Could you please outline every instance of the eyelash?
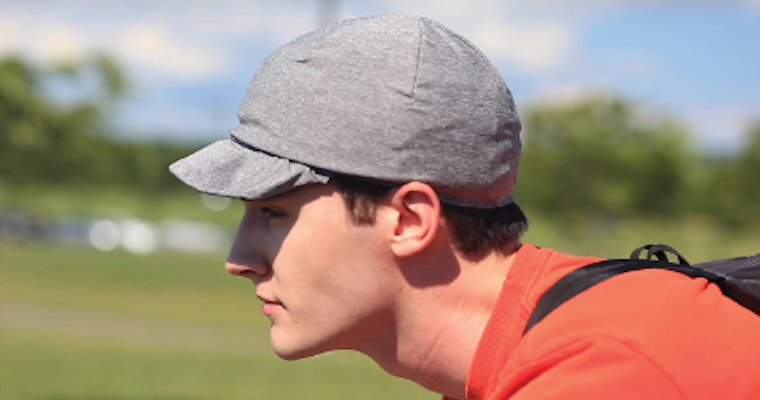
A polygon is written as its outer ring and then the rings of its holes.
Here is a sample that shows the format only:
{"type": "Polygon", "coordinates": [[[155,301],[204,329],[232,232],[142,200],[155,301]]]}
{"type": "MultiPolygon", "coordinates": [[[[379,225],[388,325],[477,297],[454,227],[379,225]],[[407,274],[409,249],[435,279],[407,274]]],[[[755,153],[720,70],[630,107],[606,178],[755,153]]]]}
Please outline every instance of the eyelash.
{"type": "Polygon", "coordinates": [[[271,219],[280,217],[284,217],[286,215],[284,212],[268,207],[263,207],[259,210],[264,216],[267,219],[271,219]]]}

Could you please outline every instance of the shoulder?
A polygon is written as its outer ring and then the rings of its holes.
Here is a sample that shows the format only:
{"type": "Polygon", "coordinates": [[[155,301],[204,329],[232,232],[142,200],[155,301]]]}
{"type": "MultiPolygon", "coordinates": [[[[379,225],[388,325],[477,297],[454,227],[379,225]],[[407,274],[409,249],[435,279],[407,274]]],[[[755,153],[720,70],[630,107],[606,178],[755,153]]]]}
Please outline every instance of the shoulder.
{"type": "Polygon", "coordinates": [[[610,378],[609,373],[622,385],[629,381],[619,371],[627,371],[638,379],[639,384],[649,387],[659,380],[647,376],[661,375],[659,382],[671,384],[690,398],[721,398],[738,388],[760,390],[760,386],[752,377],[760,367],[760,318],[722,295],[717,287],[702,279],[693,279],[673,271],[645,270],[620,275],[592,288],[563,304],[526,335],[516,348],[504,373],[514,378],[528,371],[541,375],[540,369],[547,368],[555,375],[569,377],[589,373],[610,378]]]}
{"type": "Polygon", "coordinates": [[[577,336],[572,339],[546,346],[540,351],[529,351],[524,346],[519,347],[508,364],[512,365],[501,376],[491,398],[530,399],[534,398],[561,399],[613,398],[620,399],[683,399],[687,398],[678,384],[668,372],[647,354],[618,338],[599,335],[593,336],[577,336]]]}

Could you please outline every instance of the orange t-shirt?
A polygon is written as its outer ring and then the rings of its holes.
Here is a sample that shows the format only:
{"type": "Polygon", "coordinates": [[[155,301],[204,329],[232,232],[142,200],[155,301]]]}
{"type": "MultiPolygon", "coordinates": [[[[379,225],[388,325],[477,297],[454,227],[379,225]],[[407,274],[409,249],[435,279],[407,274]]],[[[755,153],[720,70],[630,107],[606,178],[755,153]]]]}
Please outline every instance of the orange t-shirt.
{"type": "Polygon", "coordinates": [[[563,304],[539,323],[523,338],[522,333],[539,296],[566,273],[600,259],[571,256],[526,244],[520,249],[502,289],[498,303],[480,340],[468,378],[467,400],[606,399],[676,399],[705,400],[760,399],[760,317],[722,295],[718,287],[701,278],[691,278],[676,272],[661,270],[645,270],[623,274],[595,286],[563,304]]]}

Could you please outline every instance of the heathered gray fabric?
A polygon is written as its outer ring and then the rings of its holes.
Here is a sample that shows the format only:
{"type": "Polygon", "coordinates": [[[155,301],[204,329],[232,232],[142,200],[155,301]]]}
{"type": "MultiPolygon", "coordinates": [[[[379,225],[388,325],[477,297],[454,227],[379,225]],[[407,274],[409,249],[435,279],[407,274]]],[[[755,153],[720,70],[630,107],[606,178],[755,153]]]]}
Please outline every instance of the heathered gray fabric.
{"type": "Polygon", "coordinates": [[[221,196],[248,199],[259,199],[275,196],[296,187],[312,183],[328,183],[329,177],[317,173],[307,166],[286,159],[247,149],[231,140],[225,139],[216,142],[171,165],[171,172],[198,191],[221,196]]]}
{"type": "Polygon", "coordinates": [[[462,37],[431,19],[401,14],[388,14],[341,22],[304,35],[278,49],[258,67],[239,110],[240,124],[230,132],[233,137],[260,151],[251,150],[229,140],[220,141],[170,166],[175,175],[199,191],[225,196],[255,199],[270,197],[302,184],[325,182],[327,178],[311,170],[310,166],[345,174],[396,183],[418,180],[433,185],[443,202],[463,206],[489,208],[509,204],[517,176],[520,154],[520,122],[511,94],[499,73],[480,51],[462,37]]]}

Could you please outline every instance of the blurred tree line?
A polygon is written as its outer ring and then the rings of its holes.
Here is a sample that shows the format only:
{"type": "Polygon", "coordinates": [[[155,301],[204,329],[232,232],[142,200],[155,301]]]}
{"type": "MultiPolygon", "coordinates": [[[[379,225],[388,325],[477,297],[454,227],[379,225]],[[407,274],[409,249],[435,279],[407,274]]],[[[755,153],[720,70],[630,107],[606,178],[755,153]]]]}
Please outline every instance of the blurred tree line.
{"type": "MultiPolygon", "coordinates": [[[[578,221],[600,218],[679,218],[691,215],[707,215],[731,226],[760,224],[760,123],[748,131],[746,145],[735,154],[718,156],[697,148],[687,130],[676,121],[656,114],[629,99],[610,97],[589,97],[573,104],[533,106],[524,113],[524,153],[515,198],[528,209],[555,218],[578,221]]],[[[167,171],[168,164],[194,150],[177,145],[118,141],[108,134],[112,130],[109,121],[129,86],[118,64],[107,56],[95,55],[79,63],[41,68],[14,56],[0,60],[0,183],[7,185],[114,185],[142,191],[172,190],[183,186],[167,171]]]]}
{"type": "Polygon", "coordinates": [[[590,97],[574,103],[557,106],[540,106],[529,109],[523,117],[525,127],[523,155],[519,179],[515,195],[519,202],[551,217],[577,221],[592,218],[678,218],[691,215],[705,215],[734,227],[760,223],[760,124],[756,124],[747,132],[746,145],[733,154],[717,155],[698,149],[686,129],[675,120],[656,114],[642,105],[623,98],[590,97]]]}
{"type": "Polygon", "coordinates": [[[108,133],[113,130],[109,123],[119,101],[128,92],[129,86],[120,66],[109,56],[96,54],[79,62],[42,68],[15,55],[0,60],[0,183],[7,186],[28,185],[115,185],[154,191],[181,187],[166,170],[169,162],[189,153],[190,149],[180,148],[176,145],[117,141],[108,133]]]}

